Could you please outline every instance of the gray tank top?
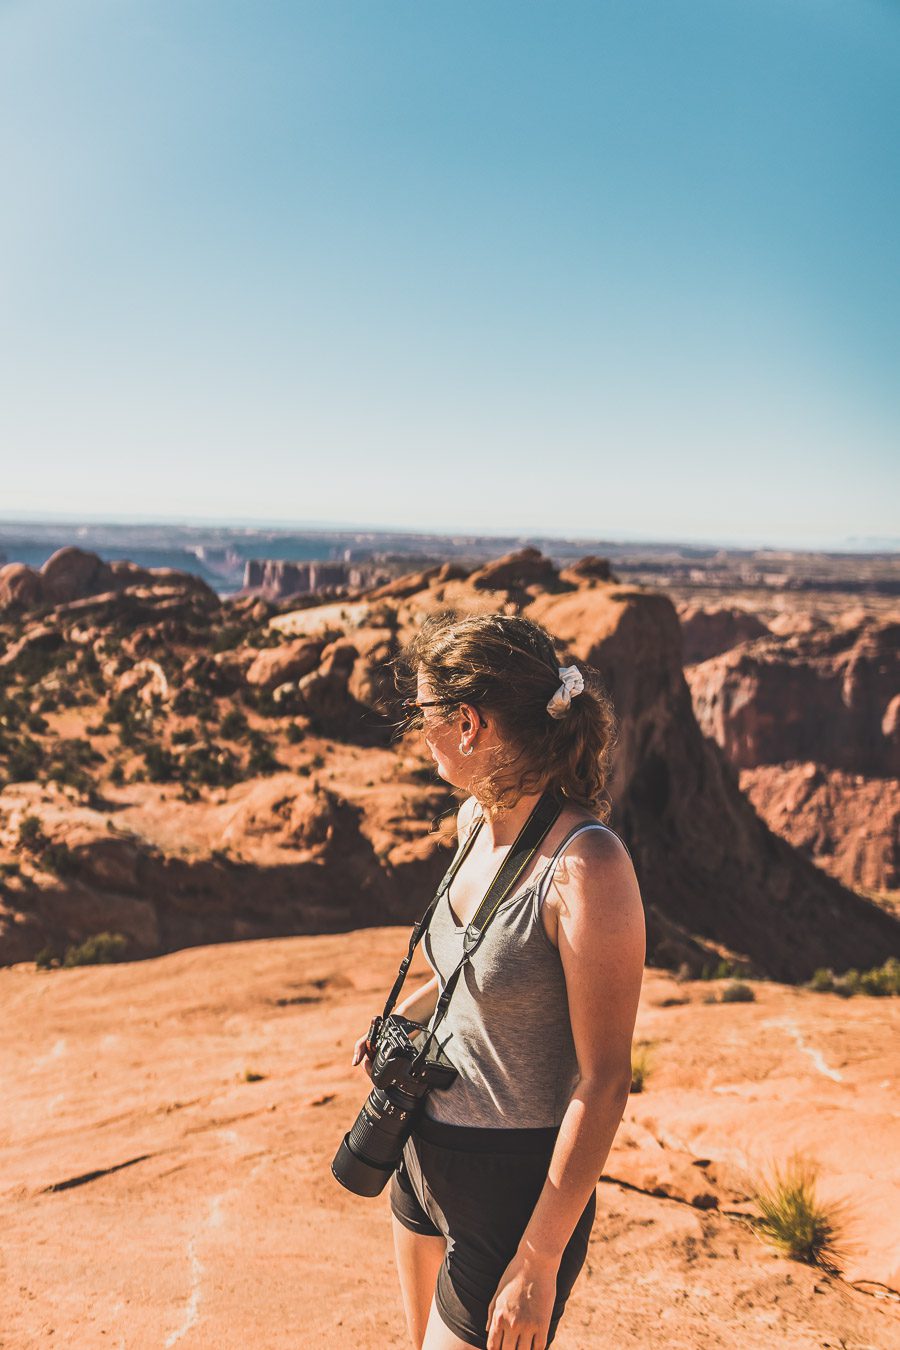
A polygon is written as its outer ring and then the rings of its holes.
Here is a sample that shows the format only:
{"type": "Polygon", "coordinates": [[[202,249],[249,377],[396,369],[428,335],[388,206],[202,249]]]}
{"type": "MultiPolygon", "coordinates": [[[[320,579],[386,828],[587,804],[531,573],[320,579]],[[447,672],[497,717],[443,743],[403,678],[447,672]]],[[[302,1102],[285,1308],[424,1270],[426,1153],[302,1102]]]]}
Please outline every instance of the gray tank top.
{"type": "MultiPolygon", "coordinates": [[[[464,969],[435,1035],[459,1074],[449,1088],[428,1093],[425,1111],[431,1118],[452,1124],[502,1128],[548,1127],[560,1124],[579,1072],[571,1030],[564,973],[559,953],[544,933],[540,910],[555,868],[569,843],[584,830],[600,828],[614,832],[600,822],[583,822],[571,828],[547,864],[528,886],[502,902],[480,946],[464,969]]],[[[465,927],[455,921],[446,890],[436,908],[421,945],[441,987],[462,957],[465,927]]]]}

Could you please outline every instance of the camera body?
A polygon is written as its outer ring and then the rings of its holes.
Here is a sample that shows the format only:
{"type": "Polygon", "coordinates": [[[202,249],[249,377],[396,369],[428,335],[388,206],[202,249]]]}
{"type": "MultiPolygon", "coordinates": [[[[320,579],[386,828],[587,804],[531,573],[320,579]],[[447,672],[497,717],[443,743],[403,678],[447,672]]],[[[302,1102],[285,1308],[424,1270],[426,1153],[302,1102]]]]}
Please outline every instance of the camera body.
{"type": "Polygon", "coordinates": [[[346,1188],[359,1195],[374,1196],[381,1192],[398,1164],[405,1144],[423,1111],[428,1091],[448,1087],[457,1076],[457,1069],[439,1052],[435,1059],[422,1054],[422,1046],[428,1045],[428,1028],[397,1014],[373,1020],[368,1039],[374,1053],[371,1070],[374,1086],[350,1130],[345,1136],[332,1163],[333,1176],[346,1188]],[[421,1036],[421,1046],[413,1043],[421,1036]]]}

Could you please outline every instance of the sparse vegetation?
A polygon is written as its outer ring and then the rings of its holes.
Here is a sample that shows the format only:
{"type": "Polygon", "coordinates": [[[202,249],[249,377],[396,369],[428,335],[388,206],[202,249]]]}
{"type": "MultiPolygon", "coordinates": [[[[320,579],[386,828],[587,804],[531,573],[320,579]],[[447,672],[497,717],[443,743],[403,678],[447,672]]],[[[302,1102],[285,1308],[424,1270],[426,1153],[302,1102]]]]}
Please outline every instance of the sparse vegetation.
{"type": "Polygon", "coordinates": [[[771,1176],[757,1184],[753,1197],[762,1213],[755,1223],[757,1230],[768,1240],[792,1258],[822,1267],[836,1274],[839,1251],[836,1244],[837,1232],[837,1210],[833,1205],[830,1213],[819,1201],[815,1194],[819,1168],[815,1163],[795,1153],[782,1168],[776,1165],[771,1176]]]}
{"type": "Polygon", "coordinates": [[[647,1079],[652,1071],[653,1065],[653,1041],[642,1040],[633,1043],[631,1053],[632,1078],[630,1092],[635,1093],[643,1091],[647,1079]]]}
{"type": "Polygon", "coordinates": [[[126,937],[119,933],[101,932],[90,937],[80,944],[68,947],[62,964],[67,968],[89,965],[113,963],[125,960],[128,943],[126,937]]]}
{"type": "Polygon", "coordinates": [[[150,743],[146,748],[144,753],[147,775],[150,781],[163,783],[172,781],[178,777],[179,764],[172,752],[165,747],[150,743]]]}
{"type": "Polygon", "coordinates": [[[244,713],[239,708],[231,708],[226,714],[222,720],[220,728],[220,733],[225,739],[234,740],[242,739],[248,731],[248,722],[244,713]]]}
{"type": "Polygon", "coordinates": [[[754,990],[747,984],[740,981],[731,981],[721,992],[721,1002],[727,1003],[755,1001],[756,995],[754,990]]]}
{"type": "Polygon", "coordinates": [[[885,996],[900,995],[900,960],[893,956],[887,958],[882,966],[861,972],[852,967],[838,976],[829,968],[818,968],[805,987],[815,992],[833,992],[847,998],[856,994],[867,994],[873,996],[885,996]]]}
{"type": "Polygon", "coordinates": [[[20,823],[18,834],[18,846],[30,852],[37,852],[47,845],[48,841],[41,824],[40,818],[33,814],[29,814],[24,817],[20,823]]]}

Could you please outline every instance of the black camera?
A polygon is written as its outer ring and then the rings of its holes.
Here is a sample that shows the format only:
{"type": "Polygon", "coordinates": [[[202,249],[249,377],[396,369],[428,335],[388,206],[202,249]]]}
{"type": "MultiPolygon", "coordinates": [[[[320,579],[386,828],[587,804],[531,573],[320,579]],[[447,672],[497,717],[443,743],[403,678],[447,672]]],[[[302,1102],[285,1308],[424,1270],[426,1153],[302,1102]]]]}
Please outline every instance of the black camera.
{"type": "Polygon", "coordinates": [[[406,1141],[423,1112],[427,1095],[432,1088],[447,1088],[457,1076],[457,1070],[438,1049],[436,1058],[429,1058],[427,1052],[432,1038],[427,1027],[396,1014],[373,1020],[367,1040],[374,1051],[371,1072],[374,1086],[351,1129],[345,1136],[332,1163],[333,1176],[347,1189],[359,1195],[373,1197],[381,1192],[398,1164],[406,1141]]]}

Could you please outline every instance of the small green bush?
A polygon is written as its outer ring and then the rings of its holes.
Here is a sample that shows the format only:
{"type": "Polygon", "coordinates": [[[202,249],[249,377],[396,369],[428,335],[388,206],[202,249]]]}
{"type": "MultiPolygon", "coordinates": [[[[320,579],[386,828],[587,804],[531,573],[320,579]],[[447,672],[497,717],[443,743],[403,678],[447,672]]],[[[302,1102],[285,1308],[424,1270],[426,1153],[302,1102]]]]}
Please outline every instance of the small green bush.
{"type": "Polygon", "coordinates": [[[286,732],[286,740],[291,744],[296,744],[302,742],[304,738],[304,730],[295,722],[290,722],[287,727],[286,732]]]}
{"type": "Polygon", "coordinates": [[[836,1243],[836,1206],[828,1213],[814,1195],[819,1166],[794,1154],[782,1170],[776,1165],[772,1177],[757,1184],[753,1196],[763,1215],[755,1221],[757,1228],[766,1238],[791,1257],[836,1272],[839,1253],[836,1243]]]}
{"type": "Polygon", "coordinates": [[[861,972],[852,967],[838,976],[829,968],[818,968],[805,987],[815,992],[833,992],[843,997],[850,997],[857,994],[865,994],[878,997],[900,995],[900,960],[893,956],[887,958],[883,965],[861,972]]]}
{"type": "Polygon", "coordinates": [[[740,981],[732,981],[722,990],[721,1001],[725,1003],[755,1001],[755,991],[748,985],[740,981]]]}
{"type": "Polygon", "coordinates": [[[24,817],[20,824],[18,835],[18,842],[19,846],[30,851],[35,851],[45,846],[48,841],[43,831],[40,818],[30,813],[24,817]]]}
{"type": "Polygon", "coordinates": [[[834,990],[834,974],[829,968],[818,968],[807,983],[807,987],[816,992],[830,992],[834,990]]]}
{"type": "Polygon", "coordinates": [[[653,1043],[649,1041],[639,1041],[632,1044],[631,1053],[632,1078],[629,1092],[634,1093],[643,1091],[646,1081],[652,1070],[652,1051],[653,1043]]]}
{"type": "Polygon", "coordinates": [[[120,933],[101,932],[90,937],[79,945],[68,946],[62,964],[68,968],[88,965],[113,963],[126,960],[127,939],[120,933]]]}
{"type": "Polygon", "coordinates": [[[167,748],[154,744],[150,744],[145,748],[144,757],[149,781],[164,783],[173,781],[177,778],[180,766],[174,755],[167,748]]]}
{"type": "Polygon", "coordinates": [[[239,708],[232,708],[226,714],[222,720],[220,728],[220,733],[225,739],[236,740],[243,738],[248,730],[248,723],[245,715],[239,708]]]}

